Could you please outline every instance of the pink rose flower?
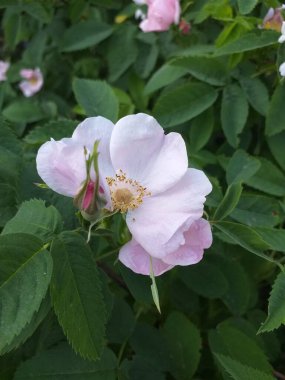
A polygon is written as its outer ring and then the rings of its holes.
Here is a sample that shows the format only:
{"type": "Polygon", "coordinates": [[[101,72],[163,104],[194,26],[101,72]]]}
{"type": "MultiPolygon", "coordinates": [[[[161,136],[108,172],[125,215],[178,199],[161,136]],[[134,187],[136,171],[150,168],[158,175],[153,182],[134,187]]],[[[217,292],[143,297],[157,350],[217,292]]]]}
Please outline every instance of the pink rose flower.
{"type": "Polygon", "coordinates": [[[145,32],[166,31],[170,28],[171,24],[178,24],[180,15],[180,7],[179,0],[146,0],[146,4],[148,5],[148,9],[147,16],[140,24],[140,28],[145,32]]]}
{"type": "Polygon", "coordinates": [[[3,81],[5,81],[7,79],[6,74],[10,66],[10,62],[0,61],[0,82],[3,81]]]}
{"type": "Polygon", "coordinates": [[[269,8],[269,9],[263,20],[263,22],[261,28],[264,29],[270,29],[275,30],[278,32],[282,31],[281,30],[283,19],[283,17],[281,13],[282,7],[280,8],[269,8]]]}
{"type": "Polygon", "coordinates": [[[25,97],[31,97],[41,89],[43,85],[43,76],[41,70],[38,68],[34,69],[23,69],[20,71],[20,75],[24,80],[20,82],[19,86],[25,97]]]}
{"type": "MultiPolygon", "coordinates": [[[[163,129],[153,117],[142,113],[121,118],[114,126],[110,121],[100,117],[88,118],[78,126],[74,132],[72,138],[47,142],[40,149],[37,156],[37,168],[40,176],[52,189],[62,194],[75,197],[86,181],[85,150],[92,152],[93,143],[99,140],[99,183],[105,198],[105,206],[108,210],[126,213],[126,223],[134,239],[121,249],[119,259],[136,273],[149,274],[150,266],[146,267],[146,261],[152,257],[155,275],[159,275],[176,265],[189,265],[197,262],[202,258],[203,250],[211,245],[211,230],[208,222],[202,219],[205,196],[211,192],[212,187],[208,179],[201,170],[189,168],[185,142],[179,133],[172,132],[165,136],[163,129]]],[[[94,172],[90,178],[95,181],[94,172]]]]}

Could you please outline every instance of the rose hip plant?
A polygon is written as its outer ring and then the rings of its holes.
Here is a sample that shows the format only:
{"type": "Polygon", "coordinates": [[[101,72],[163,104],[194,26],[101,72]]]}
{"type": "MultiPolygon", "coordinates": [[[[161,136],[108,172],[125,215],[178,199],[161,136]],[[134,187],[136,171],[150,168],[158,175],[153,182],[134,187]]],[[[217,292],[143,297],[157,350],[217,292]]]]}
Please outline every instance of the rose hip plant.
{"type": "Polygon", "coordinates": [[[285,112],[285,38],[285,6],[276,0],[70,0],[0,0],[1,18],[0,93],[0,380],[69,380],[169,380],[231,380],[262,380],[285,379],[285,270],[285,112]]]}

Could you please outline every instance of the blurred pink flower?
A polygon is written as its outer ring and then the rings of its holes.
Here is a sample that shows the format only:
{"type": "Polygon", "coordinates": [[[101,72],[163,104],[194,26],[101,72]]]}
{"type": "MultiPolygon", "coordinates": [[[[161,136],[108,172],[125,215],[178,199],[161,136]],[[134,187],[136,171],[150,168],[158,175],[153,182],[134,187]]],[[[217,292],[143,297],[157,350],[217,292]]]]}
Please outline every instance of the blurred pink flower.
{"type": "MultiPolygon", "coordinates": [[[[51,189],[65,195],[75,197],[81,190],[86,180],[86,161],[84,151],[91,152],[95,141],[99,141],[99,182],[105,198],[105,206],[108,210],[126,213],[126,222],[134,241],[121,249],[120,259],[125,263],[132,261],[138,250],[154,260],[163,266],[164,270],[155,270],[155,274],[164,273],[166,263],[168,268],[177,265],[188,265],[201,259],[204,248],[208,247],[211,234],[207,222],[198,222],[202,216],[205,196],[211,192],[212,187],[207,177],[201,170],[189,168],[185,143],[181,135],[174,132],[165,135],[163,129],[153,117],[141,113],[122,118],[114,125],[108,120],[101,117],[90,118],[81,123],[74,132],[72,138],[47,142],[40,149],[37,156],[37,165],[38,173],[51,189]],[[192,252],[189,257],[185,254],[185,250],[192,252]]],[[[131,269],[146,275],[145,267],[137,265],[133,269],[130,264],[131,269]]],[[[93,182],[96,180],[92,171],[90,177],[93,182]]]]}
{"type": "Polygon", "coordinates": [[[283,77],[285,77],[285,62],[281,64],[279,68],[280,75],[283,77]]]}
{"type": "Polygon", "coordinates": [[[283,23],[283,17],[281,13],[282,7],[280,8],[269,8],[269,9],[263,20],[263,22],[261,26],[262,29],[270,29],[275,30],[279,32],[281,31],[282,21],[283,23]]]}
{"type": "Polygon", "coordinates": [[[181,19],[180,23],[179,24],[179,30],[180,30],[182,34],[186,35],[189,34],[189,33],[191,29],[191,24],[186,21],[185,19],[181,19]]]}
{"type": "Polygon", "coordinates": [[[19,85],[19,86],[25,97],[30,97],[36,93],[42,88],[43,84],[43,76],[41,70],[38,68],[34,69],[23,69],[20,71],[20,75],[24,80],[19,85]]]}
{"type": "Polygon", "coordinates": [[[145,2],[148,6],[147,16],[140,24],[140,28],[145,32],[164,31],[168,30],[173,23],[178,24],[180,16],[180,7],[179,0],[146,0],[145,2]]]}
{"type": "Polygon", "coordinates": [[[5,81],[7,79],[6,74],[10,66],[10,63],[5,61],[0,61],[0,82],[3,81],[5,81]]]}

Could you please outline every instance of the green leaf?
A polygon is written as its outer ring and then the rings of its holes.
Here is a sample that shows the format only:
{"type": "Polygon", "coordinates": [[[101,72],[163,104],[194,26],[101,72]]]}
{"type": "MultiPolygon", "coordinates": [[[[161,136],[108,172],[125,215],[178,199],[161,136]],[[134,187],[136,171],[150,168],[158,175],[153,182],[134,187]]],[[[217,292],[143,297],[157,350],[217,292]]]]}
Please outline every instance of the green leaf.
{"type": "Polygon", "coordinates": [[[241,223],[246,224],[250,226],[261,226],[272,227],[279,223],[281,214],[280,206],[277,199],[272,198],[261,195],[253,194],[243,194],[237,206],[233,211],[230,216],[237,221],[241,223]]]}
{"type": "Polygon", "coordinates": [[[261,235],[251,228],[245,225],[229,222],[214,222],[213,225],[217,227],[221,231],[224,233],[237,244],[241,246],[247,250],[266,260],[277,264],[277,262],[269,256],[265,255],[262,251],[270,249],[270,246],[262,239],[261,235]]]}
{"type": "Polygon", "coordinates": [[[31,337],[47,315],[50,310],[51,307],[50,302],[50,298],[47,292],[47,295],[42,302],[39,309],[33,316],[29,323],[21,330],[20,334],[15,336],[11,343],[4,347],[1,351],[2,355],[16,349],[22,344],[29,338],[31,337]]]}
{"type": "Polygon", "coordinates": [[[66,29],[60,44],[62,52],[69,52],[81,50],[90,47],[94,46],[104,40],[112,34],[113,28],[109,25],[100,21],[96,20],[87,20],[71,26],[70,28],[66,29]]]}
{"type": "Polygon", "coordinates": [[[250,367],[239,362],[227,356],[216,354],[215,355],[215,356],[224,369],[229,373],[234,380],[248,379],[269,380],[274,380],[275,378],[269,374],[261,371],[255,368],[250,367]]]}
{"type": "MultiPolygon", "coordinates": [[[[217,354],[226,355],[234,358],[239,361],[244,365],[252,367],[270,374],[272,373],[272,368],[265,354],[254,339],[253,339],[244,332],[235,327],[229,325],[225,323],[221,323],[218,327],[216,331],[210,331],[209,341],[211,350],[215,355],[217,354]]],[[[244,378],[239,378],[240,380],[244,378]]]]}
{"type": "Polygon", "coordinates": [[[55,312],[62,327],[68,339],[75,351],[85,358],[96,360],[100,355],[102,351],[104,343],[106,316],[106,310],[102,295],[99,274],[95,263],[92,259],[91,252],[84,240],[81,236],[71,232],[67,232],[62,234],[54,240],[51,251],[54,261],[54,270],[51,285],[51,296],[55,312]]]}
{"type": "Polygon", "coordinates": [[[238,146],[239,142],[238,136],[242,131],[244,127],[247,120],[248,112],[248,104],[244,92],[239,85],[235,83],[229,85],[224,88],[223,93],[221,111],[221,121],[223,130],[228,142],[231,146],[235,148],[238,146]]]}
{"type": "Polygon", "coordinates": [[[253,188],[272,195],[281,196],[285,196],[285,175],[270,161],[264,158],[260,157],[258,159],[260,160],[261,166],[257,173],[244,182],[249,186],[253,188]]]}
{"type": "Polygon", "coordinates": [[[270,295],[269,299],[268,312],[268,316],[264,323],[263,322],[258,332],[260,333],[267,332],[271,331],[277,328],[282,324],[285,324],[285,302],[284,298],[285,290],[285,273],[281,272],[277,277],[273,285],[270,295]]]}
{"type": "Polygon", "coordinates": [[[86,112],[88,116],[102,116],[107,118],[113,121],[116,121],[118,116],[119,106],[117,98],[114,93],[111,87],[104,81],[83,79],[75,78],[72,84],[73,89],[76,99],[81,107],[83,107],[86,112]]]}
{"type": "Polygon", "coordinates": [[[21,100],[17,100],[8,105],[3,111],[3,116],[12,122],[19,123],[30,123],[38,121],[46,118],[50,115],[45,111],[40,103],[34,100],[30,99],[23,99],[21,100]]]}
{"type": "Polygon", "coordinates": [[[275,159],[284,171],[285,169],[285,156],[284,152],[285,140],[285,131],[282,132],[273,136],[268,136],[267,139],[268,144],[271,152],[275,159]]]}
{"type": "Polygon", "coordinates": [[[61,217],[59,213],[56,208],[52,206],[46,207],[44,201],[40,200],[31,200],[23,203],[20,208],[16,215],[6,224],[2,232],[2,235],[6,234],[15,233],[29,233],[33,235],[37,236],[45,240],[49,239],[55,234],[59,233],[62,229],[62,224],[61,217]]]}
{"type": "Polygon", "coordinates": [[[127,302],[120,298],[116,297],[111,316],[108,322],[107,329],[107,338],[109,342],[120,344],[124,343],[124,341],[130,337],[134,329],[135,325],[135,319],[134,314],[127,302]]]}
{"type": "Polygon", "coordinates": [[[261,166],[259,160],[251,156],[242,150],[237,150],[229,161],[226,172],[226,176],[228,184],[234,184],[239,182],[243,182],[253,176],[261,166]]]}
{"type": "Polygon", "coordinates": [[[42,240],[32,235],[26,234],[18,233],[0,236],[0,259],[1,263],[0,278],[0,307],[1,311],[0,322],[0,351],[12,342],[15,336],[20,334],[21,331],[32,318],[34,313],[38,310],[42,300],[46,293],[50,281],[52,270],[52,260],[50,255],[43,245],[42,240]]]}
{"type": "Polygon", "coordinates": [[[210,255],[208,258],[210,263],[211,263],[219,268],[225,281],[227,285],[223,293],[220,298],[230,311],[234,315],[239,316],[244,314],[248,310],[249,306],[250,298],[249,285],[249,278],[242,265],[239,264],[236,260],[234,261],[230,258],[219,255],[210,255]]]}
{"type": "Polygon", "coordinates": [[[52,137],[55,140],[59,140],[63,138],[72,134],[75,128],[78,124],[78,122],[74,120],[60,119],[55,121],[51,121],[46,124],[34,128],[24,137],[24,141],[29,144],[36,145],[40,145],[47,141],[52,137]]]}
{"type": "Polygon", "coordinates": [[[186,286],[192,290],[196,293],[204,297],[212,299],[220,298],[227,291],[228,285],[227,280],[222,272],[217,265],[204,260],[196,265],[190,266],[186,268],[179,268],[179,276],[186,285],[186,286]]]}
{"type": "Polygon", "coordinates": [[[216,210],[214,215],[213,218],[215,220],[221,220],[223,219],[231,213],[235,208],[239,201],[242,191],[242,187],[241,183],[234,183],[230,185],[229,185],[224,196],[224,197],[216,210]]]}
{"type": "Polygon", "coordinates": [[[150,94],[155,91],[164,87],[172,83],[183,76],[187,74],[187,69],[177,66],[173,66],[169,63],[166,63],[157,70],[152,76],[147,83],[144,91],[146,95],[150,94]]]}
{"type": "Polygon", "coordinates": [[[150,290],[150,285],[151,283],[149,277],[142,275],[140,275],[136,274],[123,265],[119,265],[120,272],[130,292],[135,299],[139,302],[145,304],[151,304],[152,302],[152,296],[150,290]]]}
{"type": "Polygon", "coordinates": [[[172,312],[168,317],[163,327],[163,334],[166,339],[169,351],[170,367],[170,371],[174,378],[181,380],[189,380],[196,371],[200,360],[201,340],[199,331],[195,325],[191,322],[182,314],[178,312],[172,312]]]}
{"type": "Polygon", "coordinates": [[[107,59],[109,68],[109,81],[112,82],[116,81],[136,60],[138,52],[135,36],[137,32],[137,28],[133,25],[129,24],[124,24],[119,26],[119,27],[109,40],[107,55],[107,59]]]}
{"type": "Polygon", "coordinates": [[[271,136],[276,134],[285,130],[285,115],[283,111],[285,94],[285,85],[279,84],[276,88],[272,96],[269,106],[266,119],[265,132],[266,135],[271,136]]]}
{"type": "Polygon", "coordinates": [[[261,227],[255,227],[254,229],[270,247],[272,250],[281,252],[285,253],[285,230],[283,229],[275,228],[268,228],[260,226],[261,227]]]}
{"type": "Polygon", "coordinates": [[[269,105],[269,96],[267,88],[263,82],[258,78],[254,78],[242,77],[241,79],[240,77],[240,82],[241,86],[245,93],[247,97],[247,99],[251,106],[259,113],[264,116],[265,116],[269,105]]]}
{"type": "Polygon", "coordinates": [[[238,2],[239,12],[243,15],[245,15],[249,13],[254,9],[258,2],[258,0],[238,0],[238,2]]]}
{"type": "Polygon", "coordinates": [[[190,141],[190,146],[191,152],[197,152],[203,148],[206,145],[212,134],[214,126],[214,117],[213,108],[209,108],[209,109],[205,111],[201,114],[195,118],[193,120],[191,124],[189,135],[190,141]]]}
{"type": "Polygon", "coordinates": [[[23,362],[17,370],[14,379],[17,380],[24,380],[28,379],[35,380],[43,380],[45,379],[60,380],[117,380],[116,373],[117,361],[115,356],[111,350],[105,349],[100,360],[95,362],[91,361],[86,361],[72,351],[71,347],[66,344],[61,344],[60,346],[43,352],[32,358],[23,362]]]}
{"type": "Polygon", "coordinates": [[[215,101],[217,97],[217,92],[211,87],[205,84],[199,83],[187,83],[175,88],[160,96],[155,105],[153,111],[154,117],[156,117],[164,127],[170,127],[178,125],[191,119],[198,115],[211,106],[215,101]]]}
{"type": "Polygon", "coordinates": [[[227,69],[225,65],[217,58],[189,56],[190,57],[184,57],[182,56],[172,61],[171,64],[173,66],[177,66],[186,69],[191,75],[200,80],[215,86],[221,86],[225,84],[227,77],[227,69]]]}
{"type": "Polygon", "coordinates": [[[261,48],[272,45],[277,45],[277,42],[279,35],[277,32],[273,31],[260,30],[262,31],[256,31],[247,33],[243,35],[239,38],[233,41],[228,43],[217,49],[215,55],[218,56],[244,52],[253,50],[261,48]]]}

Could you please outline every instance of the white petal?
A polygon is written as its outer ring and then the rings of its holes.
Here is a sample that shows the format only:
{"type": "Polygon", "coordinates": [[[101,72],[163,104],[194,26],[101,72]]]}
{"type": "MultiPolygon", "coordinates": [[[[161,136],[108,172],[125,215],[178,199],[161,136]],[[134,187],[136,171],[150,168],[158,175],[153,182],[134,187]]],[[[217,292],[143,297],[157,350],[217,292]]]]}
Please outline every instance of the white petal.
{"type": "Polygon", "coordinates": [[[38,173],[45,183],[53,190],[61,194],[72,197],[76,195],[86,177],[86,167],[83,147],[75,144],[71,139],[63,139],[60,141],[54,141],[54,140],[47,142],[41,146],[38,152],[36,160],[38,173]]]}
{"type": "Polygon", "coordinates": [[[168,189],[180,180],[186,172],[188,164],[187,153],[184,141],[179,133],[171,133],[165,136],[162,128],[153,117],[145,114],[138,114],[125,117],[116,124],[111,139],[110,150],[113,167],[117,170],[121,169],[126,174],[128,178],[136,180],[154,195],[168,189]]]}
{"type": "Polygon", "coordinates": [[[202,171],[195,169],[189,169],[184,176],[175,186],[161,194],[144,199],[142,205],[133,211],[127,214],[127,224],[135,240],[151,255],[158,258],[163,258],[168,254],[176,250],[180,245],[185,243],[183,233],[193,222],[201,217],[203,213],[203,204],[205,201],[205,196],[211,191],[212,187],[208,179],[202,171]]]}

